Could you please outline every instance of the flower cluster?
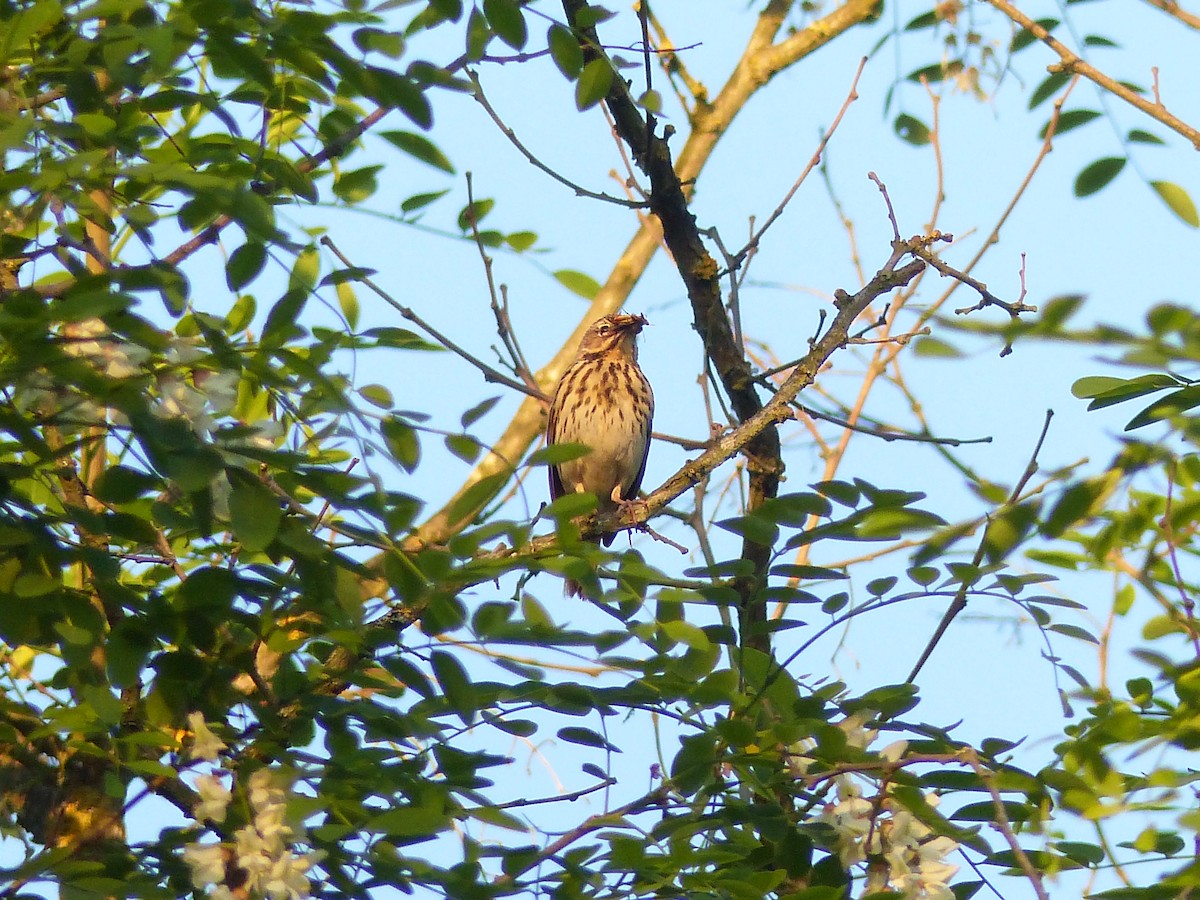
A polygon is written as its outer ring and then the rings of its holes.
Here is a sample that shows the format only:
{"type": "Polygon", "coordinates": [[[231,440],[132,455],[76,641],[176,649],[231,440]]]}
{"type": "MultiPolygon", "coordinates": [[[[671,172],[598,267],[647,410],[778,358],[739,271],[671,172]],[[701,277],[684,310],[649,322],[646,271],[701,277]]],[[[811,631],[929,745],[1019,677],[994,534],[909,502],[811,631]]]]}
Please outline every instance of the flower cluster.
{"type": "Polygon", "coordinates": [[[101,319],[93,317],[75,324],[63,348],[68,355],[89,360],[108,376],[115,379],[131,378],[143,373],[143,367],[149,362],[151,354],[145,347],[114,337],[108,327],[101,319]]]}
{"type": "MultiPolygon", "coordinates": [[[[311,889],[308,873],[321,857],[319,851],[297,852],[294,846],[305,838],[303,826],[288,815],[289,779],[278,771],[264,768],[255,771],[248,780],[245,795],[252,821],[235,831],[230,842],[187,844],[182,855],[191,871],[193,884],[216,900],[231,900],[235,895],[228,885],[235,881],[240,895],[271,900],[293,900],[309,896],[311,889]]],[[[219,823],[225,820],[232,795],[214,775],[204,775],[196,781],[201,800],[193,813],[197,820],[219,823]]]]}
{"type": "MultiPolygon", "coordinates": [[[[850,775],[842,774],[835,777],[837,801],[826,804],[818,819],[831,827],[836,834],[836,853],[847,870],[866,864],[868,891],[893,890],[912,900],[955,900],[948,884],[959,868],[944,859],[959,848],[951,838],[935,835],[931,829],[891,796],[887,787],[870,799],[864,797],[861,783],[850,775]]],[[[865,750],[876,738],[877,732],[864,727],[870,715],[860,713],[846,718],[838,725],[846,734],[847,744],[865,750]]],[[[902,758],[907,746],[905,741],[896,741],[877,752],[883,761],[896,762],[902,758]]],[[[811,758],[799,754],[791,759],[792,772],[804,778],[813,762],[811,758]]],[[[924,799],[932,806],[937,804],[937,796],[930,794],[924,799]]]]}
{"type": "MultiPolygon", "coordinates": [[[[848,869],[869,860],[871,864],[870,888],[876,890],[888,888],[914,900],[954,900],[954,895],[947,884],[959,868],[944,861],[947,856],[957,850],[958,844],[946,836],[935,836],[930,828],[885,794],[874,801],[864,798],[857,784],[844,776],[838,778],[838,802],[827,804],[819,819],[832,826],[837,834],[837,852],[842,862],[848,869]]],[[[925,799],[932,805],[936,805],[937,797],[929,794],[925,799]]]]}

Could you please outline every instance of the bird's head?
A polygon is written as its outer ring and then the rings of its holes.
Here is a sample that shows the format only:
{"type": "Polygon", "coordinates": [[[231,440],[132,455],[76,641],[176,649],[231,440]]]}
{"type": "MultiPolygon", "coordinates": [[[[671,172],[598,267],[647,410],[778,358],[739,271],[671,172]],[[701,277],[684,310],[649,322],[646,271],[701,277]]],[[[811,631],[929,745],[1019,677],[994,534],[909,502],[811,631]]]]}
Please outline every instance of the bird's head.
{"type": "Polygon", "coordinates": [[[636,338],[644,326],[648,325],[648,320],[641,314],[632,315],[619,313],[606,316],[593,323],[585,333],[579,348],[579,356],[600,356],[618,352],[633,360],[637,358],[636,338]]]}

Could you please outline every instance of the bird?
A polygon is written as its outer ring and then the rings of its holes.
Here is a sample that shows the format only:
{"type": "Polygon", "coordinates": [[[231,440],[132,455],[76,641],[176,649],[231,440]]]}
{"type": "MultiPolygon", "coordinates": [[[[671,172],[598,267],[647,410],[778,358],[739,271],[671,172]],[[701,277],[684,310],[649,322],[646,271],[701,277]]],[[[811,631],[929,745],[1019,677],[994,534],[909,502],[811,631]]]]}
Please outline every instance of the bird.
{"type": "MultiPolygon", "coordinates": [[[[598,499],[598,512],[605,513],[634,504],[645,472],[650,442],[654,402],[651,386],[638,365],[636,340],[643,327],[649,324],[645,316],[618,313],[601,317],[589,327],[582,338],[576,356],[559,381],[549,408],[546,437],[548,445],[579,443],[591,449],[585,456],[549,466],[549,490],[552,501],[570,493],[593,493],[598,499]]],[[[568,578],[564,592],[570,596],[582,596],[582,585],[568,578]]],[[[607,534],[592,539],[609,546],[615,535],[607,534]]]]}

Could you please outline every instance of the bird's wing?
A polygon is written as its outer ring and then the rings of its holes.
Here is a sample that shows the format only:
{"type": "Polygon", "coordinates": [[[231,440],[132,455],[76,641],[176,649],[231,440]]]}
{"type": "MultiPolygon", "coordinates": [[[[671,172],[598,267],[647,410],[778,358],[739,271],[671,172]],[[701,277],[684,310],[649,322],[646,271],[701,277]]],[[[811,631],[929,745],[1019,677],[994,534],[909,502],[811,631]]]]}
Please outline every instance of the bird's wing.
{"type": "MultiPolygon", "coordinates": [[[[565,494],[560,474],[557,465],[548,465],[549,493],[552,502],[565,494]]],[[[547,447],[557,442],[557,419],[558,407],[556,402],[552,401],[549,409],[546,433],[546,441],[547,447]]]]}
{"type": "Polygon", "coordinates": [[[653,412],[653,394],[649,397],[650,409],[646,424],[640,463],[637,473],[627,489],[622,495],[623,499],[629,501],[637,498],[647,465],[648,456],[651,439],[653,412]]]}

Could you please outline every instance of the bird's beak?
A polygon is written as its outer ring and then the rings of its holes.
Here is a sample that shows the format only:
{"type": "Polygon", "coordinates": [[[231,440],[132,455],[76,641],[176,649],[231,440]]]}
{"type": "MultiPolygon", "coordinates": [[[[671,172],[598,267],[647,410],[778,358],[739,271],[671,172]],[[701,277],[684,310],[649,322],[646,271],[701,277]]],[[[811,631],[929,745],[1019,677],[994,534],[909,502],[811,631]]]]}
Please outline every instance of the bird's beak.
{"type": "Polygon", "coordinates": [[[613,317],[614,324],[623,331],[627,331],[635,335],[639,333],[645,326],[649,324],[644,315],[638,314],[634,315],[626,314],[620,314],[613,317]]]}

